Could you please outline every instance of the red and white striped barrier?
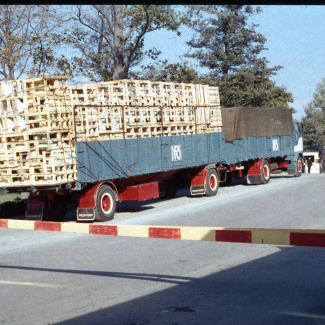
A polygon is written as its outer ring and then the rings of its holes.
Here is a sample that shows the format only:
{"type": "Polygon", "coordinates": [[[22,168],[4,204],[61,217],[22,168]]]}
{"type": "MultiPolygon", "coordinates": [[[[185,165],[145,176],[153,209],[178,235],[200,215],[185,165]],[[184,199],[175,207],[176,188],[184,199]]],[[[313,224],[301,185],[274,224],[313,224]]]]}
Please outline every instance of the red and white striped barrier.
{"type": "Polygon", "coordinates": [[[304,230],[284,229],[246,228],[199,227],[177,226],[158,226],[136,225],[116,225],[57,222],[34,221],[20,220],[0,219],[0,228],[4,228],[34,230],[62,232],[79,233],[105,235],[114,236],[137,237],[186,240],[209,241],[222,242],[243,243],[281,245],[300,246],[325,247],[325,230],[314,230],[308,229],[304,230]]]}

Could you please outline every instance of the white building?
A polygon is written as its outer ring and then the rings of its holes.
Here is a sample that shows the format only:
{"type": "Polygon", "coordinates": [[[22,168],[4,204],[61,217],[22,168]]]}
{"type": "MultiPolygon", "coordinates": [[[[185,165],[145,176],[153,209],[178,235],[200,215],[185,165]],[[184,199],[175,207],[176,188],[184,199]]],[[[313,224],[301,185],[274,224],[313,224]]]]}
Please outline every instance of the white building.
{"type": "Polygon", "coordinates": [[[310,156],[312,161],[313,162],[311,168],[310,173],[320,173],[319,154],[319,150],[305,149],[303,153],[304,158],[305,162],[305,173],[308,173],[308,168],[307,161],[310,156]]]}

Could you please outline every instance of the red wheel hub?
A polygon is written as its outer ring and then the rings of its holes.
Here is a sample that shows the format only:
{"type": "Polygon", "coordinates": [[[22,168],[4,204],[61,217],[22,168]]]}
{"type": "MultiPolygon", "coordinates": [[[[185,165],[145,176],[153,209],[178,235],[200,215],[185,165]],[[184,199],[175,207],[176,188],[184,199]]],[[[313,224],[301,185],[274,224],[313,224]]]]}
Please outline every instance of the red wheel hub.
{"type": "Polygon", "coordinates": [[[111,209],[112,204],[111,202],[111,198],[108,194],[104,194],[102,197],[102,201],[101,199],[102,204],[100,205],[102,205],[102,209],[104,212],[105,213],[109,213],[111,209]]]}
{"type": "Polygon", "coordinates": [[[265,179],[267,179],[269,175],[269,170],[267,166],[266,167],[265,165],[263,170],[265,179]]]}
{"type": "Polygon", "coordinates": [[[215,176],[211,176],[209,180],[210,187],[213,191],[216,187],[216,181],[215,176]]]}

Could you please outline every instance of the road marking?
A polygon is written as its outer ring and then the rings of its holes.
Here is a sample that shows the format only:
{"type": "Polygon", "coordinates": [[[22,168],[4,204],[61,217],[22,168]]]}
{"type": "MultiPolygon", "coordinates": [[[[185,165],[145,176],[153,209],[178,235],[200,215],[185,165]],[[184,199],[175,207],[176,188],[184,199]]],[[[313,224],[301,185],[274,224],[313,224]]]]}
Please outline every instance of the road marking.
{"type": "Polygon", "coordinates": [[[52,284],[44,283],[25,282],[14,281],[10,281],[0,280],[0,284],[18,285],[27,286],[43,287],[52,288],[63,288],[61,287],[69,288],[67,287],[71,288],[71,287],[63,285],[52,284]]]}
{"type": "Polygon", "coordinates": [[[78,233],[97,235],[150,238],[167,239],[207,241],[255,244],[282,245],[294,246],[325,247],[325,230],[307,229],[277,229],[255,228],[236,228],[214,227],[164,226],[138,225],[118,225],[102,224],[98,223],[88,224],[57,222],[51,222],[24,220],[20,220],[0,219],[0,228],[6,228],[30,230],[78,233]]]}

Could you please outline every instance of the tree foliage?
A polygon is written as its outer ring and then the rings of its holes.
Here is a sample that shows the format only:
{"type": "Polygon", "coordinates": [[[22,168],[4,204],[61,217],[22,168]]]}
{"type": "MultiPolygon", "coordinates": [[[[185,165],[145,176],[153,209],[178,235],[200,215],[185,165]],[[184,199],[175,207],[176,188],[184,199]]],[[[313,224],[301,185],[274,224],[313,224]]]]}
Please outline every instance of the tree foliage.
{"type": "Polygon", "coordinates": [[[187,44],[195,49],[194,53],[187,55],[198,60],[202,66],[207,67],[216,73],[225,77],[229,74],[237,71],[241,68],[252,62],[256,59],[256,55],[265,49],[264,44],[266,40],[263,35],[255,31],[256,25],[247,26],[247,21],[250,15],[260,12],[259,8],[254,10],[251,6],[235,5],[213,5],[207,6],[190,7],[189,16],[193,19],[188,23],[195,30],[195,35],[187,44]]]}
{"type": "Polygon", "coordinates": [[[305,107],[305,116],[303,119],[303,123],[304,129],[303,133],[304,145],[307,146],[321,146],[325,145],[325,77],[320,84],[318,84],[315,92],[313,96],[313,100],[305,107]]]}
{"type": "Polygon", "coordinates": [[[216,79],[216,85],[219,85],[220,89],[220,95],[223,106],[228,107],[236,106],[251,107],[285,108],[290,109],[289,103],[293,102],[292,94],[287,92],[285,88],[276,86],[274,82],[269,79],[269,75],[273,74],[273,70],[266,67],[265,63],[262,59],[259,63],[257,60],[253,66],[243,68],[225,78],[216,79]]]}
{"type": "Polygon", "coordinates": [[[264,46],[266,40],[264,36],[256,31],[257,24],[248,25],[248,21],[251,16],[257,14],[261,11],[258,6],[255,10],[251,6],[241,5],[211,5],[209,6],[198,6],[190,7],[188,24],[194,29],[196,35],[187,43],[193,50],[186,56],[196,59],[201,66],[209,69],[210,83],[220,87],[221,104],[226,107],[233,106],[261,106],[289,108],[288,102],[293,102],[292,95],[286,92],[285,88],[276,86],[269,78],[283,67],[277,66],[268,69],[266,57],[260,57],[261,51],[266,50],[264,46]]]}
{"type": "MultiPolygon", "coordinates": [[[[75,21],[74,28],[67,38],[67,41],[73,46],[80,51],[80,56],[75,56],[71,62],[80,68],[78,69],[93,81],[101,81],[114,80],[128,78],[130,68],[139,64],[144,55],[155,57],[160,53],[154,49],[144,52],[144,40],[147,33],[163,28],[177,32],[181,21],[180,16],[171,6],[163,5],[94,5],[92,6],[77,6],[74,10],[73,17],[75,21]]],[[[64,62],[68,67],[68,61],[64,62]]]]}
{"type": "Polygon", "coordinates": [[[52,65],[54,57],[54,42],[51,35],[53,28],[57,27],[59,22],[55,14],[55,8],[51,8],[47,5],[38,6],[32,5],[27,6],[17,5],[0,5],[0,76],[5,80],[19,78],[24,74],[31,76],[38,76],[46,71],[48,66],[52,65]]]}

